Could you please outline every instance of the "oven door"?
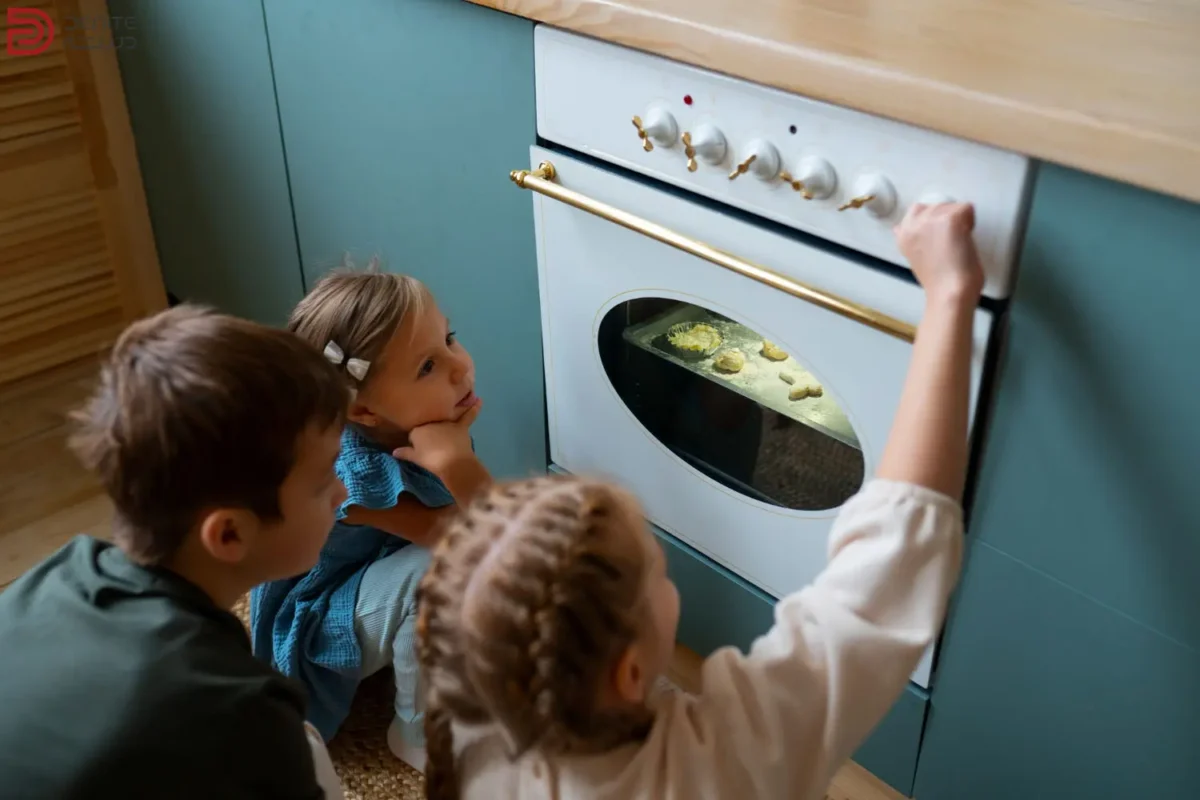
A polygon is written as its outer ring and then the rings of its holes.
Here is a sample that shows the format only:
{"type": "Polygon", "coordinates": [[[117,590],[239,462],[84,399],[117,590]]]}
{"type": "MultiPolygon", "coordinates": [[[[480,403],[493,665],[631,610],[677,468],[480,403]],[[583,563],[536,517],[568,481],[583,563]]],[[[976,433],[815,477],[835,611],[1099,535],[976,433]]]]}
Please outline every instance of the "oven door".
{"type": "MultiPolygon", "coordinates": [[[[531,163],[550,162],[567,197],[534,193],[551,459],[563,470],[612,478],[638,493],[652,522],[777,598],[811,582],[827,562],[827,536],[839,509],[873,473],[890,428],[911,356],[911,331],[923,311],[923,290],[840,251],[819,247],[630,177],[534,146],[531,163]],[[782,289],[765,279],[700,256],[716,252],[697,242],[811,287],[812,291],[852,301],[860,311],[847,316],[782,289]]],[[[992,318],[981,308],[975,314],[972,378],[972,421],[992,318]]],[[[929,653],[912,679],[928,686],[929,653]]]]}

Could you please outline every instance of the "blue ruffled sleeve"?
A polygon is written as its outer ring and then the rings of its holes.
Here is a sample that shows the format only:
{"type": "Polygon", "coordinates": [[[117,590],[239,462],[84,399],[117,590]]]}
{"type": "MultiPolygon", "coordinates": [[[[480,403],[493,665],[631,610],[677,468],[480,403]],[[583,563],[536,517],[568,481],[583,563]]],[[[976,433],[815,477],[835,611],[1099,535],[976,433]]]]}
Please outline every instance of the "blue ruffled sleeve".
{"type": "Polygon", "coordinates": [[[335,468],[347,491],[346,499],[337,510],[337,520],[344,519],[351,505],[378,511],[394,507],[401,493],[409,492],[425,506],[435,508],[453,504],[453,497],[437,477],[416,464],[396,459],[389,453],[377,448],[348,425],[342,435],[342,451],[335,468]]]}

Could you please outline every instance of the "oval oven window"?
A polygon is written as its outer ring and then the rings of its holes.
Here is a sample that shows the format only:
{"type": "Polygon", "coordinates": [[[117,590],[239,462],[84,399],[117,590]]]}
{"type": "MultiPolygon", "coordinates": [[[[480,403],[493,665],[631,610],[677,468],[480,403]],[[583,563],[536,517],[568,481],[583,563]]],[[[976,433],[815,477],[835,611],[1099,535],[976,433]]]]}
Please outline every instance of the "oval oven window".
{"type": "Polygon", "coordinates": [[[598,345],[605,372],[621,399],[644,427],[675,455],[710,478],[746,496],[770,504],[796,510],[822,510],[839,507],[860,489],[864,476],[864,463],[857,437],[842,409],[792,353],[787,353],[747,327],[710,310],[691,304],[663,298],[638,298],[615,305],[601,321],[598,345]]]}

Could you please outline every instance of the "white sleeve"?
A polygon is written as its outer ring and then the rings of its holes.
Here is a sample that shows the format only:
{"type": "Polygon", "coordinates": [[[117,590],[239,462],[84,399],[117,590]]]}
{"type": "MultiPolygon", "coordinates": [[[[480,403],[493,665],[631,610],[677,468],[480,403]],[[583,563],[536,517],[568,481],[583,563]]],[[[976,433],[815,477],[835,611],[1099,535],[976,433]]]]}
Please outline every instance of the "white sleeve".
{"type": "Polygon", "coordinates": [[[322,738],[317,730],[309,723],[305,721],[305,729],[307,738],[312,751],[313,762],[315,767],[317,782],[324,792],[325,800],[345,800],[340,780],[335,770],[322,738]]]}
{"type": "Polygon", "coordinates": [[[714,652],[702,667],[702,689],[697,697],[678,700],[657,740],[665,751],[657,762],[672,796],[821,798],[834,774],[899,698],[925,649],[939,631],[962,561],[962,516],[960,504],[942,494],[911,485],[875,479],[845,505],[830,534],[830,562],[813,584],[779,601],[772,629],[755,642],[746,656],[731,647],[714,652]]]}

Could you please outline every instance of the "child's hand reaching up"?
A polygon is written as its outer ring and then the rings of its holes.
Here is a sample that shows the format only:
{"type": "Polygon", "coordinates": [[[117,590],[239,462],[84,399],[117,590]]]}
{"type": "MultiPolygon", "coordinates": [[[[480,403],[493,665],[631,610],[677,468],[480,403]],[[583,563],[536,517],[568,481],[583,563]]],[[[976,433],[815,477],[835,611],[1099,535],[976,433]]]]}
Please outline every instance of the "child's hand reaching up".
{"type": "Polygon", "coordinates": [[[969,391],[974,312],[984,281],[980,261],[971,234],[975,223],[973,206],[956,204],[913,205],[895,231],[898,244],[926,292],[925,310],[917,331],[908,376],[877,473],[882,478],[922,485],[959,499],[964,483],[968,446],[969,391]]]}
{"type": "Polygon", "coordinates": [[[977,251],[971,236],[975,223],[974,206],[964,203],[947,203],[935,205],[913,205],[895,230],[898,245],[930,299],[958,300],[974,305],[982,290],[984,278],[977,251]]]}
{"type": "Polygon", "coordinates": [[[490,476],[474,454],[469,429],[480,413],[483,400],[479,400],[458,420],[430,423],[416,427],[408,435],[410,445],[393,450],[393,456],[417,464],[440,478],[459,505],[490,481],[490,476]]]}

